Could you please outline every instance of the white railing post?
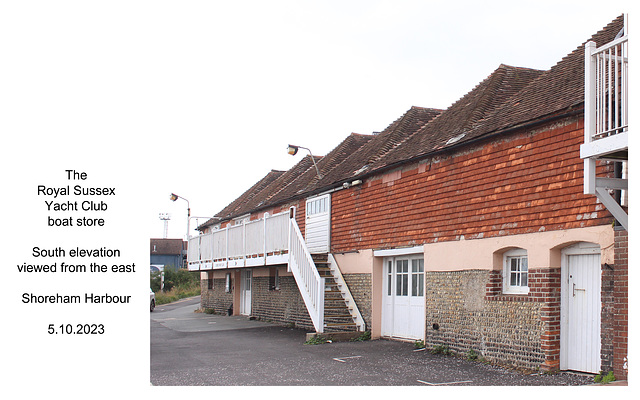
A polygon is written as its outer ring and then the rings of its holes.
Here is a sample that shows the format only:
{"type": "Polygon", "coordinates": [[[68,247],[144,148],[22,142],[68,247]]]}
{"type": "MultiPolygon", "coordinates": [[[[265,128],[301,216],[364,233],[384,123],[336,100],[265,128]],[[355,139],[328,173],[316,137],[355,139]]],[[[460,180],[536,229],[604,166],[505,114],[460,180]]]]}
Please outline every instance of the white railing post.
{"type": "Polygon", "coordinates": [[[246,257],[247,253],[246,244],[246,220],[242,220],[242,251],[243,267],[246,267],[246,257]]]}
{"type": "Polygon", "coordinates": [[[225,247],[225,252],[224,257],[226,266],[225,264],[226,269],[227,268],[229,267],[229,232],[230,224],[228,224],[225,228],[226,232],[225,247]]]}
{"type": "Polygon", "coordinates": [[[268,213],[264,213],[263,218],[263,251],[264,263],[266,266],[267,262],[267,219],[269,215],[268,213]]]}
{"type": "MultiPolygon", "coordinates": [[[[584,121],[584,143],[590,143],[596,132],[595,122],[596,118],[596,63],[595,59],[592,55],[597,45],[592,41],[585,43],[585,98],[584,121]]],[[[584,194],[595,194],[595,172],[596,164],[594,159],[590,158],[584,158],[584,194]]]]}

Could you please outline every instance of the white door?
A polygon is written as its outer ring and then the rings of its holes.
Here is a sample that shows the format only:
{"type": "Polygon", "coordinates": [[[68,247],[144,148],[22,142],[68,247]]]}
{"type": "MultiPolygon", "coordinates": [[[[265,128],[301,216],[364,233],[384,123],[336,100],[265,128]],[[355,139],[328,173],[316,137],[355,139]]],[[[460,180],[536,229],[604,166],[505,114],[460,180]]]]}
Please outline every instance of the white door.
{"type": "Polygon", "coordinates": [[[252,270],[248,269],[244,269],[241,273],[241,300],[240,298],[241,305],[240,310],[240,314],[245,315],[251,315],[251,296],[252,274],[252,270]]]}
{"type": "Polygon", "coordinates": [[[330,194],[306,199],[305,240],[310,253],[329,253],[330,223],[330,194]]]}
{"type": "Polygon", "coordinates": [[[600,371],[601,329],[601,281],[600,248],[584,244],[580,244],[566,249],[563,253],[562,278],[561,345],[561,369],[596,373],[600,371]]]}
{"type": "Polygon", "coordinates": [[[384,264],[383,300],[382,321],[382,336],[408,339],[424,339],[425,333],[425,307],[424,284],[424,262],[422,256],[418,257],[405,257],[385,258],[384,264]]]}

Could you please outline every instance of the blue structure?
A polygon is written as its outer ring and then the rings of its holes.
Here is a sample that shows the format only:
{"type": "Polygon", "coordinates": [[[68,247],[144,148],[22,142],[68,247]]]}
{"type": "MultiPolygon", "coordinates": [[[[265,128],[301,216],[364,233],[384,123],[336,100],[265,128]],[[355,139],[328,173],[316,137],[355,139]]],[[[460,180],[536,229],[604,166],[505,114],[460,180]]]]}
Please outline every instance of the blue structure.
{"type": "Polygon", "coordinates": [[[164,270],[171,269],[176,270],[182,267],[184,258],[186,254],[187,243],[180,239],[150,239],[150,265],[164,265],[164,270]]]}

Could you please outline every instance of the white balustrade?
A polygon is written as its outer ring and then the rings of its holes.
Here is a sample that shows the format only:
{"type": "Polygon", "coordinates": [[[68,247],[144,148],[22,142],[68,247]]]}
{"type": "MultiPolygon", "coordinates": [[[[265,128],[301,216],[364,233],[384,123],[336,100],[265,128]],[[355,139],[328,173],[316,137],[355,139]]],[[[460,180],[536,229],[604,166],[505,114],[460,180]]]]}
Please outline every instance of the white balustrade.
{"type": "Polygon", "coordinates": [[[239,225],[231,226],[208,233],[189,238],[188,257],[189,270],[203,270],[234,267],[240,267],[288,263],[289,211],[270,216],[266,213],[264,218],[245,222],[239,225]]]}

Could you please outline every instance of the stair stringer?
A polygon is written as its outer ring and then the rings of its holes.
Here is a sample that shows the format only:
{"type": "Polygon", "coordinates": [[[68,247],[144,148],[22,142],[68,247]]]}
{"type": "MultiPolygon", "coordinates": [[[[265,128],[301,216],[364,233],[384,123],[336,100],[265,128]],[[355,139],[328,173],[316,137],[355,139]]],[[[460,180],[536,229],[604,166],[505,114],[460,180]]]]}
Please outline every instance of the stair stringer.
{"type": "Polygon", "coordinates": [[[350,291],[342,275],[337,262],[331,253],[328,253],[327,264],[336,283],[340,291],[358,331],[363,332],[366,330],[366,324],[350,291]]]}

